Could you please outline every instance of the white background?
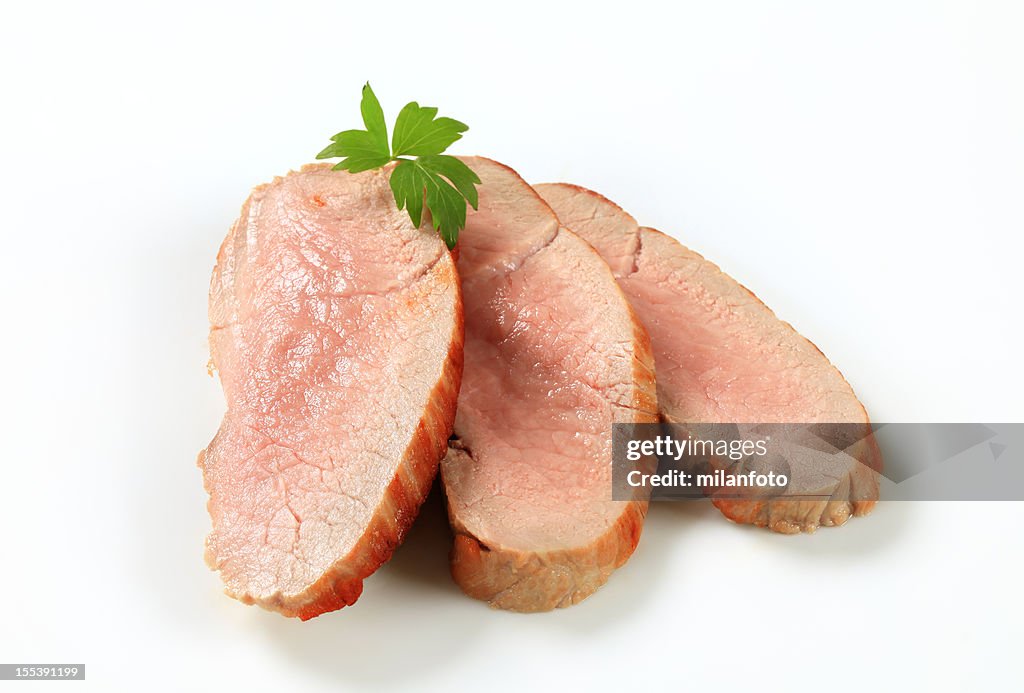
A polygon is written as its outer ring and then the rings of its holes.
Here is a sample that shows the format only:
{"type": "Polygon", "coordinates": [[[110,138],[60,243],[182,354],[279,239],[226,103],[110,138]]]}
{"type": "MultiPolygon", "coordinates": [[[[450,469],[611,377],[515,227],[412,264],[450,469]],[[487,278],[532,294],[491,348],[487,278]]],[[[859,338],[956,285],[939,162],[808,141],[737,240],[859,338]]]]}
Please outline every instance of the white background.
{"type": "MultiPolygon", "coordinates": [[[[3,445],[0,662],[85,661],[91,690],[456,690],[503,689],[886,690],[1019,688],[1022,684],[1021,503],[884,503],[869,517],[810,536],[785,537],[731,525],[706,505],[660,504],[652,509],[638,553],[593,598],[568,610],[534,616],[497,612],[462,596],[447,576],[445,518],[435,497],[392,562],[369,580],[358,605],[304,624],[231,601],[200,557],[209,520],[195,456],[215,431],[224,405],[216,381],[206,376],[206,290],[217,247],[251,187],[310,160],[332,133],[358,125],[358,88],[370,79],[391,118],[408,99],[437,106],[472,126],[455,151],[499,158],[533,181],[568,180],[595,188],[720,264],[820,346],[849,378],[875,419],[891,421],[1024,421],[1020,272],[1024,219],[1024,4],[1013,2],[888,2],[524,3],[243,3],[179,2],[156,7],[140,2],[6,3],[0,13],[0,142],[3,445]]],[[[68,684],[9,684],[17,690],[68,684]]]]}

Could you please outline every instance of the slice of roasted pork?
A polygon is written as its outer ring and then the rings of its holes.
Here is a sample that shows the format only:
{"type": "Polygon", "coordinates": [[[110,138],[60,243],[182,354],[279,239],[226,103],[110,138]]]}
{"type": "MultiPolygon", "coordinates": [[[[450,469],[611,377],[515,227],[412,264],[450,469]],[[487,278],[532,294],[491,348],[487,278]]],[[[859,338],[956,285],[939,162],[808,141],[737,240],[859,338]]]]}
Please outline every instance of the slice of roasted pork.
{"type": "Polygon", "coordinates": [[[553,212],[513,170],[484,158],[466,158],[465,162],[481,177],[479,210],[471,213],[457,245],[466,316],[465,371],[455,425],[456,438],[441,466],[454,538],[451,566],[454,579],[467,594],[500,609],[531,612],[572,605],[592,594],[630,556],[638,542],[647,505],[645,500],[612,501],[611,431],[613,422],[654,422],[657,418],[650,343],[607,265],[587,243],[560,226],[553,212]]]}
{"type": "Polygon", "coordinates": [[[828,457],[828,474],[810,464],[792,470],[791,485],[804,497],[798,500],[728,498],[713,494],[714,503],[728,518],[785,533],[810,532],[820,525],[842,525],[850,516],[867,514],[876,503],[881,457],[864,408],[843,376],[812,343],[800,335],[745,288],[706,259],[661,232],[641,226],[618,206],[593,191],[567,184],[543,184],[535,187],[565,225],[591,244],[607,261],[642,322],[650,332],[657,370],[658,402],[663,419],[676,424],[757,423],[844,424],[843,433],[848,436],[850,423],[864,426],[844,455],[828,457]],[[840,460],[847,460],[840,474],[833,468],[840,460]]]}
{"type": "Polygon", "coordinates": [[[385,171],[351,174],[311,165],[254,190],[220,249],[211,282],[209,306],[211,355],[226,397],[227,410],[217,435],[199,456],[214,529],[207,539],[207,562],[220,573],[229,596],[304,620],[352,604],[361,593],[363,580],[385,562],[404,537],[430,487],[451,432],[462,368],[463,316],[455,263],[435,231],[416,229],[394,203],[385,171]]]}

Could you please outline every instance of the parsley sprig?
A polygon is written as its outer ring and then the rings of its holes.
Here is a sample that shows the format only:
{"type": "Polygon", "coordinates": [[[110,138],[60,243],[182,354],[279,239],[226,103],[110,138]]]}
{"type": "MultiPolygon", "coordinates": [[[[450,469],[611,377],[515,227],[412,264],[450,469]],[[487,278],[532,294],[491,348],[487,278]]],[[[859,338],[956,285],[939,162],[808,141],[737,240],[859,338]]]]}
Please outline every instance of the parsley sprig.
{"type": "Polygon", "coordinates": [[[363,88],[360,108],[365,130],[347,130],[334,135],[331,143],[317,155],[317,159],[344,157],[333,169],[354,173],[380,168],[392,162],[397,162],[390,175],[389,183],[398,208],[407,210],[414,225],[420,226],[425,199],[433,224],[450,249],[454,247],[460,232],[466,225],[467,203],[476,209],[478,202],[476,186],[481,182],[478,176],[458,158],[442,153],[461,136],[469,127],[453,118],[437,117],[437,108],[420,106],[417,102],[411,102],[402,108],[396,120],[390,147],[384,113],[368,82],[363,88]]]}

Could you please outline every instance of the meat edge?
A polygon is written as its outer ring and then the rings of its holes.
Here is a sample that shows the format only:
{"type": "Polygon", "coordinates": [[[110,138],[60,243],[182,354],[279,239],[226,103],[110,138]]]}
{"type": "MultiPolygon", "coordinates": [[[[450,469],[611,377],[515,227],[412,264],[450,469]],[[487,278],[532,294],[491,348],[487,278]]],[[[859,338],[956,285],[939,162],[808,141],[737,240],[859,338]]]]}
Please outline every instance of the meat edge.
{"type": "Polygon", "coordinates": [[[648,507],[647,501],[622,501],[629,505],[613,526],[590,545],[567,550],[547,552],[525,552],[488,546],[453,522],[454,539],[450,565],[453,578],[466,595],[485,602],[493,608],[525,613],[549,611],[574,605],[591,595],[607,581],[612,573],[626,562],[638,545],[648,507]]]}
{"type": "Polygon", "coordinates": [[[870,433],[846,451],[861,465],[849,471],[846,479],[838,483],[837,488],[846,488],[850,498],[841,499],[787,500],[741,500],[711,496],[712,503],[726,518],[733,522],[767,528],[780,534],[814,533],[819,526],[832,527],[842,526],[852,517],[859,517],[869,514],[878,502],[881,453],[874,435],[870,433]],[[857,492],[853,489],[867,489],[857,492]]]}
{"type": "MultiPolygon", "coordinates": [[[[759,501],[711,497],[712,503],[730,521],[769,529],[775,532],[785,534],[814,533],[819,526],[832,527],[842,526],[852,517],[860,517],[869,514],[878,502],[879,490],[878,476],[882,470],[883,463],[880,449],[874,436],[869,430],[866,436],[848,450],[848,454],[861,464],[851,471],[845,481],[852,488],[855,483],[868,490],[864,497],[841,500],[826,499],[806,500],[771,500],[759,501]],[[791,518],[803,518],[799,522],[791,518]]],[[[782,319],[749,288],[729,275],[726,275],[754,300],[765,308],[776,319],[810,345],[835,372],[843,383],[854,392],[846,378],[817,345],[793,327],[789,322],[782,319]]],[[[643,233],[652,233],[679,242],[667,234],[651,227],[639,227],[637,256],[643,251],[643,233]]],[[[695,251],[687,249],[719,273],[726,274],[719,266],[695,251]]],[[[864,419],[864,425],[870,429],[870,418],[863,403],[856,398],[864,419]]],[[[683,423],[662,415],[662,420],[668,423],[683,423]]],[[[596,195],[600,194],[577,186],[571,186],[596,195]]]]}
{"type": "MultiPolygon", "coordinates": [[[[362,593],[363,581],[388,561],[407,534],[432,486],[453,429],[458,396],[461,384],[464,356],[464,314],[461,288],[455,264],[456,255],[451,255],[449,275],[455,286],[454,326],[441,375],[431,391],[423,414],[397,468],[397,472],[385,492],[361,538],[347,555],[335,562],[320,578],[301,594],[288,598],[279,592],[267,598],[257,599],[247,594],[225,593],[245,604],[253,605],[304,621],[352,605],[362,593]]],[[[217,568],[207,549],[205,559],[211,570],[217,568]]],[[[198,454],[197,464],[202,470],[205,449],[198,454]]]]}
{"type": "MultiPolygon", "coordinates": [[[[590,544],[556,551],[534,552],[489,545],[476,536],[457,518],[447,497],[447,487],[442,484],[445,491],[447,508],[454,539],[450,555],[450,568],[453,579],[466,595],[485,602],[493,608],[525,613],[549,611],[574,605],[591,595],[607,581],[612,573],[627,561],[638,545],[648,507],[648,500],[618,501],[625,505],[616,522],[590,544]]],[[[624,295],[623,299],[632,323],[634,347],[632,372],[635,391],[629,410],[634,412],[632,423],[653,423],[658,422],[654,358],[649,336],[624,295]]],[[[471,451],[467,450],[456,440],[450,446],[446,457],[472,456],[471,451]]],[[[598,257],[597,252],[580,238],[580,242],[598,257]]],[[[560,226],[558,234],[569,230],[560,226]]]]}
{"type": "MultiPolygon", "coordinates": [[[[879,477],[883,465],[881,453],[876,440],[869,428],[865,437],[846,451],[862,465],[851,470],[847,478],[839,483],[838,488],[845,485],[851,495],[848,499],[780,500],[754,501],[712,497],[712,502],[726,518],[734,522],[768,528],[775,532],[787,534],[812,533],[820,526],[842,526],[849,518],[868,515],[877,504],[879,493],[879,477]],[[853,488],[864,489],[855,493],[853,488]]],[[[576,184],[562,182],[540,184],[539,189],[547,186],[563,188],[581,194],[595,197],[630,220],[635,225],[633,255],[633,268],[635,272],[643,246],[644,233],[653,233],[682,245],[674,238],[656,229],[640,226],[631,215],[618,204],[597,192],[576,184]]],[[[853,389],[842,373],[815,344],[786,321],[781,319],[747,287],[722,271],[720,267],[692,249],[682,246],[716,271],[728,277],[755,301],[761,305],[774,317],[811,346],[831,367],[852,393],[853,389]]],[[[870,428],[870,419],[862,402],[857,398],[866,426],[870,428]]],[[[675,420],[661,412],[661,420],[667,423],[683,423],[675,420]]]]}

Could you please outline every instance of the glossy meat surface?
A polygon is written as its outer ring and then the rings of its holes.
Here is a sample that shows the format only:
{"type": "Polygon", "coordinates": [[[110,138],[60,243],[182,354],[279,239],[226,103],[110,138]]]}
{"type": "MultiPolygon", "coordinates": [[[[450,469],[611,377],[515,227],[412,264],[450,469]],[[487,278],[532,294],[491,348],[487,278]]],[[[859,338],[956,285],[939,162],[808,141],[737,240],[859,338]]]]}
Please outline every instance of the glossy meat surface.
{"type": "Polygon", "coordinates": [[[220,572],[230,596],[304,619],[347,605],[359,596],[364,578],[389,557],[411,523],[431,483],[451,429],[461,370],[462,326],[461,302],[454,262],[435,232],[416,229],[394,204],[384,170],[359,174],[331,171],[328,166],[310,166],[254,190],[220,249],[210,288],[211,354],[227,400],[227,411],[218,433],[200,457],[214,528],[207,541],[207,561],[220,572]]]}
{"type": "MultiPolygon", "coordinates": [[[[567,184],[544,184],[535,187],[564,224],[590,243],[609,263],[633,307],[650,334],[657,371],[658,402],[663,419],[676,423],[819,423],[868,424],[867,414],[848,383],[817,347],[776,316],[756,296],[706,259],[665,234],[642,226],[615,204],[595,192],[567,184]]],[[[852,515],[868,513],[877,499],[877,479],[873,471],[881,468],[881,458],[872,436],[850,452],[844,474],[830,473],[826,482],[819,470],[808,467],[794,480],[802,492],[818,497],[807,501],[751,501],[716,499],[716,504],[731,519],[770,527],[781,532],[811,531],[819,525],[841,524],[852,515]]]]}
{"type": "Polygon", "coordinates": [[[471,213],[459,242],[459,268],[466,307],[466,364],[455,427],[457,441],[441,466],[455,538],[452,565],[454,577],[467,593],[499,607],[526,612],[574,604],[593,592],[630,555],[638,540],[646,503],[611,501],[611,423],[653,421],[656,415],[649,343],[607,266],[587,244],[560,226],[553,213],[513,171],[487,159],[473,158],[466,161],[482,179],[479,210],[471,213]]]}

